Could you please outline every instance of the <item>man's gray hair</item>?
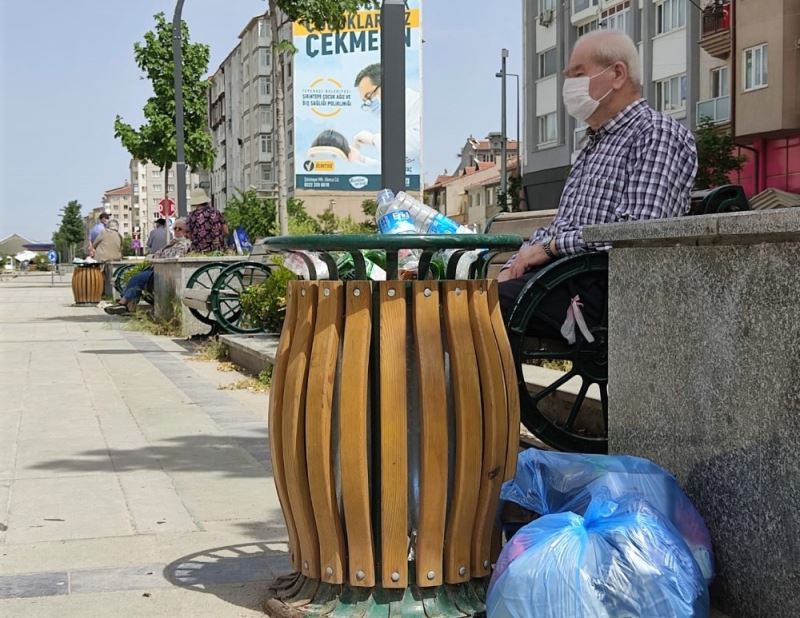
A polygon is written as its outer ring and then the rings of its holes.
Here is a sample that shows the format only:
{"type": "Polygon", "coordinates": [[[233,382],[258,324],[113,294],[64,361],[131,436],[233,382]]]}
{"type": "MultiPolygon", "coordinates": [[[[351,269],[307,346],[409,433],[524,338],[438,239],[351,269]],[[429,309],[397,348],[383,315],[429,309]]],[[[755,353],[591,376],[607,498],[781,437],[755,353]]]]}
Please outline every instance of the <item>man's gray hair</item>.
{"type": "Polygon", "coordinates": [[[582,36],[575,45],[585,42],[589,44],[593,56],[597,63],[604,66],[610,66],[617,62],[623,62],[628,69],[629,77],[635,86],[642,86],[642,71],[639,53],[635,43],[626,33],[614,30],[596,30],[582,36]]]}

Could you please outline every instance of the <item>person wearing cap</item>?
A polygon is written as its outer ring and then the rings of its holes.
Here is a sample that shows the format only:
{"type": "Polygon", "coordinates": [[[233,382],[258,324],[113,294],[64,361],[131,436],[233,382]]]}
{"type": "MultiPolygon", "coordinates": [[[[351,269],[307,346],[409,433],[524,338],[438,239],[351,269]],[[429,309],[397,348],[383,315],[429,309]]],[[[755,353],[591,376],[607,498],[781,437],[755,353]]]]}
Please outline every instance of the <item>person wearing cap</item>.
{"type": "Polygon", "coordinates": [[[189,231],[191,242],[191,252],[206,253],[214,251],[224,251],[228,230],[224,217],[220,211],[211,206],[209,197],[202,188],[191,190],[189,205],[192,210],[188,217],[189,231]]]}
{"type": "Polygon", "coordinates": [[[107,212],[102,212],[99,216],[96,224],[91,228],[89,233],[88,252],[89,256],[94,256],[95,252],[95,243],[101,234],[106,230],[111,215],[107,212]]]}
{"type": "Polygon", "coordinates": [[[167,236],[166,221],[164,218],[160,218],[155,221],[155,227],[149,234],[147,242],[147,254],[154,254],[163,249],[167,243],[167,236]]]}

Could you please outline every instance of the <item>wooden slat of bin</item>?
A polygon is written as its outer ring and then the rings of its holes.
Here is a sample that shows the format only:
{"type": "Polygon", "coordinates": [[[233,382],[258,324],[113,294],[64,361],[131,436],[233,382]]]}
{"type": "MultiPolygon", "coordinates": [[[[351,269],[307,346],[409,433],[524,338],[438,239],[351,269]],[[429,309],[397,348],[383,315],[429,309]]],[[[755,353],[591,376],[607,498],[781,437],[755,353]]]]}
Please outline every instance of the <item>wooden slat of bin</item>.
{"type": "Polygon", "coordinates": [[[486,288],[488,281],[470,281],[469,288],[471,325],[480,374],[483,411],[483,455],[480,488],[476,518],[472,536],[472,547],[471,552],[473,577],[485,577],[491,573],[491,545],[501,485],[504,479],[508,436],[506,390],[502,362],[492,325],[486,288]]]}
{"type": "Polygon", "coordinates": [[[448,431],[447,418],[448,410],[440,311],[440,296],[437,283],[418,281],[413,284],[414,339],[417,357],[421,425],[420,450],[421,467],[420,472],[420,510],[416,548],[417,569],[416,576],[418,587],[440,586],[443,582],[443,554],[445,527],[448,472],[448,431]]]}
{"type": "Polygon", "coordinates": [[[296,323],[288,365],[284,392],[283,421],[284,460],[288,493],[302,555],[301,573],[312,578],[319,578],[319,545],[310,494],[307,469],[305,441],[305,405],[308,370],[315,319],[317,282],[301,281],[290,283],[298,303],[296,323]]]}
{"type": "Polygon", "coordinates": [[[408,492],[406,342],[406,312],[405,283],[396,281],[379,283],[380,331],[380,378],[381,506],[381,577],[383,588],[406,588],[408,584],[408,492]]]}
{"type": "Polygon", "coordinates": [[[343,311],[343,293],[342,283],[338,281],[319,282],[315,327],[306,398],[306,453],[311,497],[320,546],[320,569],[322,581],[334,584],[344,584],[344,567],[345,553],[344,538],[335,489],[332,427],[333,399],[343,311]]]}
{"type": "Polygon", "coordinates": [[[299,572],[302,566],[301,552],[298,542],[297,533],[288,493],[284,460],[283,434],[284,392],[287,370],[297,314],[296,287],[290,284],[287,296],[287,310],[277,351],[269,399],[269,440],[274,480],[287,528],[290,552],[293,569],[299,572]]]}
{"type": "Polygon", "coordinates": [[[515,476],[519,446],[520,406],[516,367],[510,345],[507,332],[500,310],[498,286],[496,281],[491,281],[488,286],[488,299],[494,335],[496,339],[502,362],[506,388],[508,423],[509,427],[504,480],[511,480],[515,476]]]}
{"type": "Polygon", "coordinates": [[[358,587],[373,587],[375,583],[375,565],[370,506],[368,435],[368,389],[370,349],[372,326],[372,297],[370,281],[347,282],[345,290],[346,312],[341,367],[341,384],[346,387],[341,390],[339,403],[341,440],[346,440],[346,448],[341,448],[340,457],[342,496],[347,542],[347,566],[350,585],[358,587]]]}
{"type": "Polygon", "coordinates": [[[454,396],[456,445],[455,452],[455,472],[447,522],[445,546],[445,580],[449,585],[470,580],[471,552],[470,542],[477,508],[481,473],[482,423],[481,394],[478,369],[471,331],[467,284],[462,281],[448,281],[443,284],[445,298],[444,313],[450,359],[450,372],[454,396]]]}

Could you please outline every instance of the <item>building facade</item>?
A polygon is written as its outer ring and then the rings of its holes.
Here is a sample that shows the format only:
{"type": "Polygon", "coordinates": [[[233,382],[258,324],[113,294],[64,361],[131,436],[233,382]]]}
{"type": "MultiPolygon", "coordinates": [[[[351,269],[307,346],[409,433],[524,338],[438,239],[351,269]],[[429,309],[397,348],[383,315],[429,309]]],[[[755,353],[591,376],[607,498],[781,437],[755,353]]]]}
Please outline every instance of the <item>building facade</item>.
{"type": "Polygon", "coordinates": [[[123,236],[132,236],[138,221],[138,216],[133,200],[133,194],[132,185],[126,181],[124,185],[120,187],[106,191],[102,197],[100,210],[109,213],[112,219],[117,221],[119,226],[118,231],[123,236]]]}
{"type": "MultiPolygon", "coordinates": [[[[160,212],[160,203],[167,195],[177,205],[176,173],[174,167],[170,168],[166,177],[163,169],[154,164],[132,159],[129,166],[133,208],[134,212],[134,223],[131,231],[140,234],[140,238],[146,239],[149,233],[153,229],[154,221],[162,216],[160,212]]],[[[201,176],[187,169],[186,175],[187,201],[191,190],[200,186],[201,176]]]]}
{"type": "Polygon", "coordinates": [[[799,0],[766,0],[758,2],[707,0],[528,0],[523,3],[525,61],[524,76],[525,133],[523,159],[523,184],[529,209],[556,208],[567,175],[587,128],[567,114],[561,99],[563,75],[573,45],[582,34],[602,27],[627,32],[637,44],[642,62],[643,94],[654,108],[670,114],[693,131],[702,117],[709,117],[724,130],[731,130],[747,161],[743,172],[736,177],[750,195],[771,186],[787,190],[797,190],[799,105],[798,92],[800,29],[799,0]]]}
{"type": "MultiPolygon", "coordinates": [[[[454,173],[458,173],[468,167],[476,165],[477,163],[498,162],[501,160],[502,147],[502,134],[499,132],[492,132],[484,139],[477,139],[472,136],[469,137],[458,155],[460,162],[454,173]]],[[[507,142],[507,158],[516,157],[519,147],[517,141],[509,139],[507,142]]]]}
{"type": "MultiPolygon", "coordinates": [[[[239,192],[254,190],[262,197],[275,197],[277,193],[277,171],[275,162],[277,151],[271,36],[269,15],[265,13],[252,19],[239,35],[239,42],[212,76],[209,92],[209,125],[217,152],[211,175],[211,189],[215,205],[223,211],[228,200],[239,192]]],[[[292,56],[287,54],[284,76],[285,88],[284,97],[287,126],[286,144],[288,159],[287,178],[290,183],[294,176],[294,164],[292,152],[293,124],[292,80],[292,56]]],[[[291,35],[287,26],[286,37],[291,35]]]]}

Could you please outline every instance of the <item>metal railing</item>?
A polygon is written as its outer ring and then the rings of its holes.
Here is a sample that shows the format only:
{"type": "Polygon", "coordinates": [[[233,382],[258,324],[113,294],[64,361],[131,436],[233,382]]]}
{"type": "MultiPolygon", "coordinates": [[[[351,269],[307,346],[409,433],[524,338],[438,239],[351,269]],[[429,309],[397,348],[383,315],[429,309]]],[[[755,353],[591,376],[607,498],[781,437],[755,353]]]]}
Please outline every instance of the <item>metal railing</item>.
{"type": "Polygon", "coordinates": [[[703,11],[702,18],[702,36],[706,36],[721,31],[730,29],[730,2],[715,3],[715,2],[706,7],[703,11]]]}

